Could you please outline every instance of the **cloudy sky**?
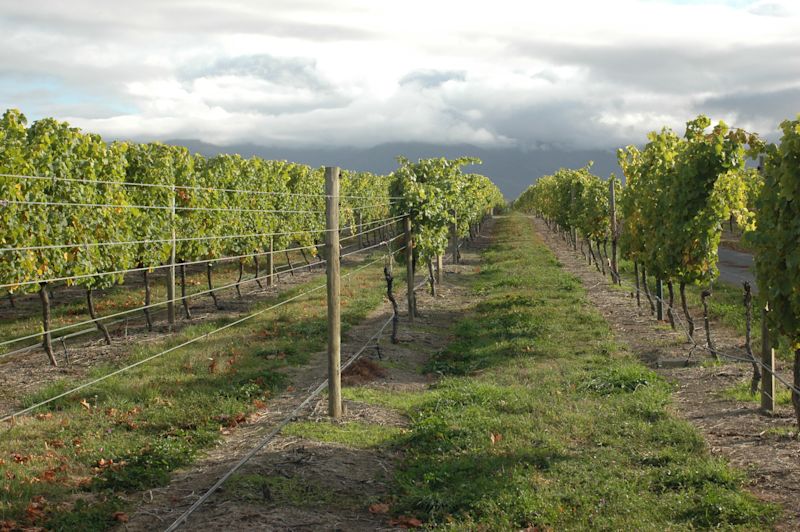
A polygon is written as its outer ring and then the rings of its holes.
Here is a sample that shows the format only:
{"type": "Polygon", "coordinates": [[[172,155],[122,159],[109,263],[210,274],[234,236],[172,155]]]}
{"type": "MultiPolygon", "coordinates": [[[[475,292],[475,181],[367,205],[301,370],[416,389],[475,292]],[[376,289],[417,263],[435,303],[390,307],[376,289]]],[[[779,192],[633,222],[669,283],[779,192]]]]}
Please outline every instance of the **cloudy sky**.
{"type": "Polygon", "coordinates": [[[766,134],[774,134],[780,121],[800,113],[800,2],[789,0],[729,0],[489,1],[269,0],[140,0],[135,2],[60,0],[0,1],[0,107],[18,107],[32,119],[51,115],[110,137],[139,139],[194,138],[217,144],[241,142],[287,146],[368,146],[397,140],[515,147],[608,148],[643,140],[645,132],[667,125],[680,129],[686,120],[699,112],[766,134]]]}

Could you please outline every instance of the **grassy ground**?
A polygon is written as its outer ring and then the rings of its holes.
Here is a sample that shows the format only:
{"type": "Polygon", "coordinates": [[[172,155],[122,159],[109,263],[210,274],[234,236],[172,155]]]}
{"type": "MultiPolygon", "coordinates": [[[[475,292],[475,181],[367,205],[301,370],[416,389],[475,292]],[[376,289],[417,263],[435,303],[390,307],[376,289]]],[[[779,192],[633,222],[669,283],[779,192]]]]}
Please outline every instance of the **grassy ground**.
{"type": "Polygon", "coordinates": [[[596,530],[655,530],[721,527],[751,529],[769,526],[777,510],[754,499],[742,489],[744,476],[710,455],[703,440],[689,424],[668,414],[671,387],[617,346],[607,323],[588,304],[579,281],[562,270],[550,251],[536,237],[529,220],[516,216],[497,221],[497,243],[485,253],[485,265],[469,281],[478,300],[471,312],[454,325],[454,342],[431,360],[426,370],[442,375],[437,384],[422,392],[395,393],[367,387],[345,389],[348,399],[394,408],[411,418],[410,430],[392,435],[361,426],[331,425],[327,428],[294,425],[294,433],[355,446],[391,445],[402,450],[404,458],[397,467],[391,510],[393,515],[415,516],[434,529],[464,530],[563,529],[596,530]]]}
{"type": "MultiPolygon", "coordinates": [[[[199,451],[220,439],[220,433],[246,421],[247,415],[267,403],[271,393],[288,385],[283,369],[306,363],[310,354],[324,348],[326,331],[325,289],[169,354],[38,410],[35,416],[23,418],[0,434],[0,475],[5,480],[0,495],[0,527],[39,526],[59,530],[103,530],[115,524],[115,513],[131,510],[119,495],[165,484],[171,470],[191,462],[199,451]]],[[[383,301],[384,282],[379,263],[343,280],[343,330],[356,323],[383,301]]],[[[118,364],[136,361],[223,325],[222,320],[185,327],[177,334],[155,343],[143,344],[118,364]]],[[[29,405],[74,386],[75,382],[59,382],[24,400],[29,405]]],[[[260,302],[261,309],[321,283],[319,279],[297,287],[273,301],[260,302]]],[[[88,378],[105,375],[117,364],[95,368],[88,378]]]]}

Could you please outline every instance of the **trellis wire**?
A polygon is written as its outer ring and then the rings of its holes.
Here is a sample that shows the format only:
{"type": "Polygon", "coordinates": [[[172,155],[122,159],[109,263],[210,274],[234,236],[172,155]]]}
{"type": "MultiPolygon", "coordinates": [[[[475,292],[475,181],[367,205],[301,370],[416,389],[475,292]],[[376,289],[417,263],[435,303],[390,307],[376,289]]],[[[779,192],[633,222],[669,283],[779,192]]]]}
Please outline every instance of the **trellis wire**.
{"type": "MultiPolygon", "coordinates": [[[[212,291],[219,291],[234,287],[238,283],[232,283],[227,285],[216,287],[211,290],[205,290],[189,294],[184,297],[178,297],[174,299],[126,310],[115,314],[100,317],[95,320],[88,320],[64,326],[47,331],[51,334],[85,325],[93,326],[73,333],[53,337],[54,341],[71,339],[86,334],[99,332],[96,326],[97,321],[107,326],[117,325],[126,321],[122,319],[111,321],[104,321],[109,319],[138,312],[147,309],[166,305],[171,302],[181,301],[201,295],[205,295],[212,291]]],[[[285,265],[275,269],[274,276],[298,271],[326,263],[321,258],[318,262],[291,268],[285,265]]],[[[40,341],[36,343],[4,353],[0,354],[0,359],[26,353],[32,350],[43,347],[40,341]]],[[[27,336],[4,341],[0,346],[15,343],[23,340],[41,337],[43,333],[37,333],[27,336]]],[[[270,274],[244,279],[238,284],[243,285],[269,278],[270,274]]],[[[248,295],[263,290],[256,290],[247,293],[248,295]]],[[[168,309],[159,309],[158,314],[168,309]]]]}
{"type": "MultiPolygon", "coordinates": [[[[87,184],[102,184],[126,186],[132,186],[188,190],[225,192],[270,195],[290,196],[299,197],[325,198],[329,196],[323,194],[299,193],[288,192],[255,190],[208,187],[193,185],[162,184],[156,183],[142,183],[123,181],[98,180],[67,178],[50,176],[36,176],[16,174],[8,174],[0,173],[0,177],[5,177],[21,179],[59,181],[87,184]]],[[[340,198],[355,199],[374,199],[374,196],[339,195],[340,198]]],[[[388,196],[387,199],[394,200],[398,200],[405,199],[401,196],[388,196]]]]}
{"type": "MultiPolygon", "coordinates": [[[[297,235],[309,232],[328,232],[337,230],[335,229],[304,229],[306,230],[234,235],[222,235],[198,237],[184,237],[173,239],[158,239],[131,241],[107,242],[95,242],[60,244],[55,244],[19,247],[12,247],[0,248],[0,252],[15,252],[70,248],[80,248],[125,245],[131,245],[164,243],[230,239],[258,238],[262,237],[275,236],[297,235]]],[[[406,215],[400,215],[396,216],[384,218],[376,221],[366,222],[362,225],[370,225],[400,219],[406,215]]],[[[346,238],[349,238],[359,235],[351,235],[346,238]]],[[[372,227],[369,231],[377,229],[372,227]]]]}
{"type": "MultiPolygon", "coordinates": [[[[148,309],[182,301],[191,298],[234,287],[238,284],[245,284],[265,279],[277,274],[292,272],[316,266],[325,262],[324,259],[317,262],[283,270],[272,274],[268,273],[262,276],[252,278],[209,289],[188,294],[184,297],[179,297],[129,309],[105,316],[100,317],[95,320],[89,320],[59,327],[48,331],[50,334],[74,328],[81,326],[95,323],[99,321],[110,319],[148,309]]],[[[0,342],[0,346],[11,344],[24,340],[43,336],[43,332],[37,333],[0,342]]],[[[0,355],[0,359],[9,355],[9,353],[0,355]]],[[[189,263],[182,263],[185,265],[191,264],[189,263]]]]}
{"type": "MultiPolygon", "coordinates": [[[[262,440],[223,475],[196,501],[164,531],[172,532],[185,523],[189,516],[193,513],[209,498],[237,471],[262,449],[316,397],[328,386],[328,379],[326,379],[316,387],[308,397],[296,407],[267,434],[262,440]]],[[[345,371],[351,364],[355,362],[370,345],[373,340],[380,336],[389,324],[393,321],[394,317],[390,316],[382,325],[348,361],[341,366],[341,371],[345,371]]],[[[369,264],[373,264],[405,249],[404,247],[389,253],[369,264]]]]}
{"type": "MultiPolygon", "coordinates": [[[[196,342],[251,319],[264,313],[275,309],[316,291],[326,288],[325,283],[307,290],[268,307],[252,313],[208,332],[192,338],[175,346],[168,348],[134,363],[125,366],[112,372],[75,387],[25,408],[0,418],[0,423],[16,418],[81,390],[99,383],[117,375],[139,366],[154,359],[192,344],[196,342]]],[[[382,260],[384,256],[359,267],[340,277],[346,278],[382,260]]],[[[400,248],[392,253],[401,251],[405,248],[400,248]]]]}
{"type": "MultiPolygon", "coordinates": [[[[235,473],[268,444],[322,392],[328,385],[328,379],[325,379],[297,406],[275,426],[270,430],[264,438],[227,471],[220,478],[165,530],[165,532],[173,532],[186,522],[189,517],[207,500],[235,473]]],[[[342,365],[341,369],[342,373],[359,358],[367,348],[371,347],[371,342],[380,336],[393,319],[393,317],[389,317],[373,336],[369,338],[363,346],[342,365]]]]}
{"type": "Polygon", "coordinates": [[[158,210],[177,211],[197,211],[230,212],[254,212],[278,214],[325,214],[325,210],[308,210],[274,209],[238,208],[222,207],[193,207],[161,205],[110,204],[90,203],[66,202],[33,201],[27,200],[13,200],[4,198],[0,200],[0,206],[13,205],[51,206],[62,207],[102,208],[125,209],[158,210]]]}
{"type": "MultiPolygon", "coordinates": [[[[273,274],[268,274],[197,292],[192,293],[188,295],[137,307],[113,314],[60,327],[47,331],[48,335],[86,325],[92,325],[102,321],[107,325],[116,323],[103,321],[147,309],[159,307],[210,293],[214,291],[224,290],[235,286],[259,281],[279,274],[293,272],[325,263],[324,258],[319,261],[294,268],[289,268],[273,274]]],[[[41,332],[0,342],[0,346],[8,345],[25,340],[41,337],[41,332]]],[[[403,235],[397,235],[389,240],[342,255],[342,258],[353,255],[365,250],[369,250],[397,239],[403,235]]],[[[5,353],[0,354],[0,359],[18,354],[22,351],[37,347],[39,343],[5,353]]],[[[319,245],[273,251],[273,254],[283,252],[294,251],[316,247],[324,247],[324,243],[319,245]]],[[[243,258],[271,254],[268,252],[257,254],[250,254],[234,258],[243,258]]],[[[96,326],[74,335],[87,334],[96,330],[96,326]]],[[[214,262],[222,259],[200,261],[199,263],[214,262]]],[[[72,336],[72,335],[58,336],[54,339],[72,336]]],[[[186,262],[183,266],[195,264],[186,262]]]]}
{"type": "Polygon", "coordinates": [[[165,264],[149,267],[142,267],[111,271],[109,272],[98,272],[91,274],[85,274],[47,279],[33,280],[16,283],[12,283],[0,284],[0,289],[7,288],[14,288],[36,284],[52,283],[64,281],[74,281],[82,279],[147,271],[153,271],[172,267],[221,262],[251,257],[259,256],[324,247],[324,244],[313,244],[313,245],[269,251],[216,258],[170,264],[165,264]]]}
{"type": "Polygon", "coordinates": [[[391,238],[377,243],[366,247],[361,248],[351,252],[341,255],[341,258],[347,257],[356,254],[386,245],[404,236],[404,234],[400,233],[391,238]]]}

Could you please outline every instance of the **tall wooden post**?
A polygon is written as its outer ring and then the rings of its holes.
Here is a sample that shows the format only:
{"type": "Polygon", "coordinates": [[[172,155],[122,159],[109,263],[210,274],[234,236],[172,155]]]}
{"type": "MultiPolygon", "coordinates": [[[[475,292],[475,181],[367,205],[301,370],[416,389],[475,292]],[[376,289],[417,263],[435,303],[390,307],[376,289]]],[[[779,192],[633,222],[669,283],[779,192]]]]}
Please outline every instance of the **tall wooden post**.
{"type": "Polygon", "coordinates": [[[274,276],[275,271],[274,266],[274,237],[272,234],[269,239],[269,246],[267,258],[267,286],[274,286],[276,280],[274,276]]]}
{"type": "Polygon", "coordinates": [[[609,197],[610,219],[610,223],[612,243],[612,253],[611,262],[612,276],[617,277],[616,281],[620,283],[617,265],[617,226],[616,209],[615,186],[615,179],[613,178],[609,180],[609,197]]]}
{"type": "Polygon", "coordinates": [[[775,366],[775,360],[774,349],[772,345],[767,319],[769,308],[767,304],[762,311],[762,346],[761,353],[762,365],[761,396],[761,410],[767,412],[773,412],[775,408],[775,380],[774,376],[775,366]]]}
{"type": "Polygon", "coordinates": [[[326,205],[326,236],[327,274],[328,338],[328,373],[329,415],[334,418],[339,418],[342,414],[341,389],[341,358],[340,273],[339,220],[339,167],[325,167],[326,205]]]}
{"type": "Polygon", "coordinates": [[[167,282],[167,314],[169,329],[171,330],[174,328],[176,315],[175,308],[175,275],[176,271],[175,267],[176,259],[176,201],[175,203],[176,191],[174,184],[171,190],[171,198],[170,202],[171,212],[170,220],[171,234],[170,264],[168,269],[167,282]]]}
{"type": "Polygon", "coordinates": [[[406,245],[405,251],[406,267],[407,297],[409,322],[413,323],[415,311],[414,292],[413,252],[413,241],[411,219],[407,215],[404,219],[404,229],[406,245]]]}
{"type": "Polygon", "coordinates": [[[657,278],[656,283],[656,303],[657,319],[662,322],[664,318],[663,307],[663,298],[664,294],[663,289],[663,281],[659,278],[657,278]]]}
{"type": "Polygon", "coordinates": [[[436,257],[436,283],[441,284],[443,272],[443,256],[439,253],[436,257]]]}

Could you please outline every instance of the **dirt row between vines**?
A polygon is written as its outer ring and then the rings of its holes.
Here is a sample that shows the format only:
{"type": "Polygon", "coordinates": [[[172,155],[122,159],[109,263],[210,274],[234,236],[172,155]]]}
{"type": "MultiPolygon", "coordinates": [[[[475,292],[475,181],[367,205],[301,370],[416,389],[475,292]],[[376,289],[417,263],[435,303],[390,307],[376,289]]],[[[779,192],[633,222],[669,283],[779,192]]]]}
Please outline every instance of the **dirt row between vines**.
{"type": "MultiPolygon", "coordinates": [[[[760,414],[757,403],[736,401],[723,396],[721,392],[744,379],[749,379],[752,369],[750,365],[731,363],[706,367],[695,364],[707,356],[702,352],[693,354],[694,364],[687,367],[685,363],[690,347],[683,332],[671,330],[668,324],[660,323],[651,316],[646,300],[639,309],[631,294],[614,287],[609,278],[602,276],[557,235],[548,230],[541,220],[533,220],[535,227],[565,269],[580,279],[590,300],[610,324],[618,341],[645,363],[675,385],[672,408],[676,415],[689,421],[699,429],[705,438],[712,454],[720,455],[747,473],[749,490],[761,499],[781,505],[784,510],[778,530],[795,530],[800,529],[800,442],[788,433],[796,430],[793,411],[790,406],[778,406],[773,416],[760,414]]],[[[712,334],[720,352],[729,352],[735,347],[743,347],[744,339],[719,325],[713,325],[712,334]]],[[[779,366],[783,375],[787,371],[779,366]]]]}
{"type": "MultiPolygon", "coordinates": [[[[362,449],[279,434],[189,518],[183,530],[225,529],[230,530],[395,530],[402,524],[369,506],[388,494],[394,465],[399,458],[397,452],[386,448],[362,449]],[[268,482],[276,478],[289,490],[277,492],[268,482]]],[[[488,245],[491,239],[483,238],[464,248],[460,265],[446,264],[444,278],[435,299],[428,294],[426,285],[416,293],[421,316],[410,326],[405,315],[405,287],[396,293],[401,312],[398,345],[390,344],[387,330],[380,343],[381,359],[373,348],[366,351],[356,370],[343,375],[344,386],[368,386],[386,390],[406,391],[427,388],[435,377],[421,373],[421,369],[432,355],[451,342],[450,329],[463,310],[474,302],[469,291],[460,280],[461,273],[475,270],[480,260],[480,249],[488,245]]],[[[164,529],[187,509],[212,485],[306,397],[326,376],[327,361],[325,352],[317,352],[307,366],[288,369],[290,386],[247,422],[223,437],[219,444],[193,465],[175,473],[169,486],[136,494],[129,498],[138,508],[120,530],[139,531],[164,529]]],[[[341,423],[356,421],[403,429],[409,420],[389,409],[345,400],[341,423]]],[[[344,361],[367,342],[389,315],[387,302],[383,307],[374,311],[365,322],[350,330],[343,340],[341,357],[344,361]]],[[[322,397],[297,419],[326,422],[327,399],[322,397]]],[[[491,234],[488,226],[483,234],[491,234]]]]}

